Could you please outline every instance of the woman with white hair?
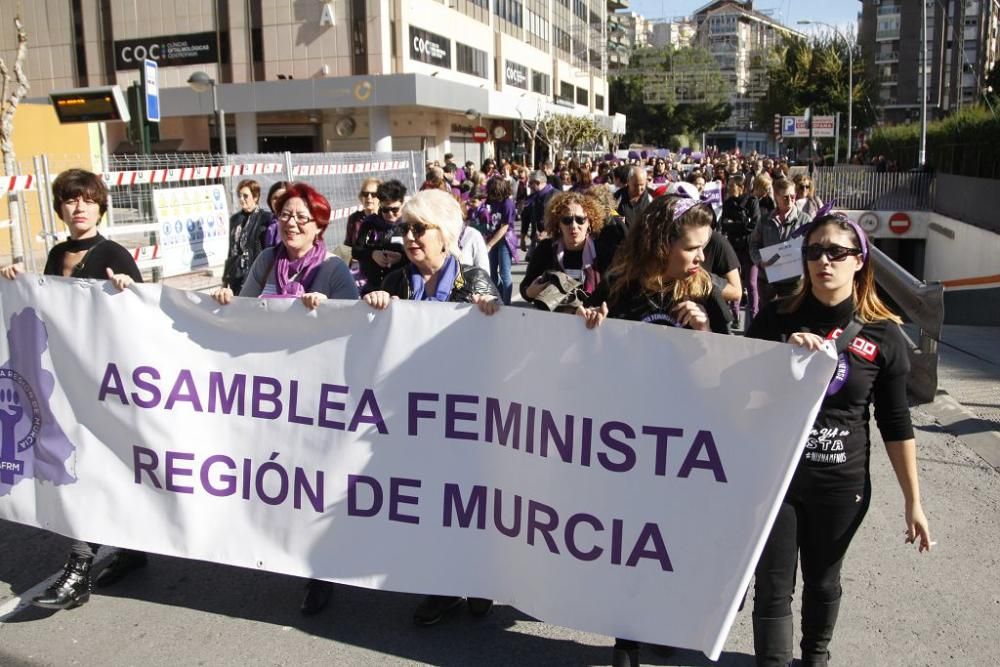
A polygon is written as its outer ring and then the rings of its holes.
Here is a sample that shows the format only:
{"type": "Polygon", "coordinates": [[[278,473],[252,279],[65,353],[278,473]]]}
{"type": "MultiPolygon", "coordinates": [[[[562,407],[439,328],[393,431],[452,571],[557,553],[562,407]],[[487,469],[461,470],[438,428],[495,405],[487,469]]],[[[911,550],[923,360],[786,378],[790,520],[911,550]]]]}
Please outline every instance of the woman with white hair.
{"type": "Polygon", "coordinates": [[[499,291],[487,272],[478,267],[463,265],[460,260],[461,254],[458,244],[464,225],[461,209],[453,197],[440,190],[426,190],[420,192],[405,204],[401,212],[401,222],[396,228],[398,234],[402,236],[405,254],[411,263],[389,273],[385,278],[380,289],[364,296],[365,302],[377,309],[385,309],[393,299],[475,303],[485,314],[492,314],[499,306],[499,291]]]}

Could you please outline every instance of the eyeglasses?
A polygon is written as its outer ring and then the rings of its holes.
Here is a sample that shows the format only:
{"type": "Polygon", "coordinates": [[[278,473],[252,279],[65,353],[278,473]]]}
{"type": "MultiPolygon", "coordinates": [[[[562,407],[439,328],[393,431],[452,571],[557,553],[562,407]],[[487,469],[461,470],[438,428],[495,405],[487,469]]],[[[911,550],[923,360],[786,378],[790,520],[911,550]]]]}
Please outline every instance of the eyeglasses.
{"type": "Polygon", "coordinates": [[[375,191],[362,191],[359,196],[361,198],[376,198],[377,196],[377,192],[375,191]]]}
{"type": "Polygon", "coordinates": [[[400,204],[395,206],[387,206],[379,208],[379,213],[384,215],[385,214],[398,215],[402,207],[400,204]]]}
{"type": "Polygon", "coordinates": [[[401,236],[405,237],[408,233],[412,233],[414,239],[421,238],[429,229],[438,229],[438,225],[428,224],[418,222],[408,223],[404,222],[396,226],[397,231],[401,236]]]}
{"type": "Polygon", "coordinates": [[[278,221],[285,223],[294,220],[297,225],[301,227],[316,221],[314,218],[310,218],[304,215],[299,214],[297,215],[290,212],[282,212],[278,217],[278,221]]]}
{"type": "Polygon", "coordinates": [[[563,225],[569,226],[575,223],[581,226],[587,224],[588,220],[588,216],[574,216],[569,215],[560,217],[560,223],[563,225]]]}
{"type": "Polygon", "coordinates": [[[851,247],[845,247],[837,245],[824,246],[817,244],[811,244],[802,248],[802,253],[807,261],[818,261],[825,255],[832,262],[839,262],[843,261],[849,256],[858,256],[862,254],[862,249],[851,247]]]}

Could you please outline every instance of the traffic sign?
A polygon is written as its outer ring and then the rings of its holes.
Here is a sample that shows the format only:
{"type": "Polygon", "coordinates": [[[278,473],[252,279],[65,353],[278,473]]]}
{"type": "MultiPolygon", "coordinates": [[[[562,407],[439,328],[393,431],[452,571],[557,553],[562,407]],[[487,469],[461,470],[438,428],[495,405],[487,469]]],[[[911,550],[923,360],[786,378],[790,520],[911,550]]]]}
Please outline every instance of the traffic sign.
{"type": "Polygon", "coordinates": [[[858,217],[858,225],[868,234],[872,234],[878,229],[879,223],[879,218],[874,212],[867,212],[858,217]]]}
{"type": "Polygon", "coordinates": [[[896,234],[904,234],[910,230],[912,222],[908,214],[901,212],[896,212],[889,219],[889,229],[896,234]]]}
{"type": "Polygon", "coordinates": [[[145,101],[146,119],[151,122],[160,122],[160,113],[158,83],[158,65],[154,60],[146,59],[144,63],[142,80],[145,101]]]}
{"type": "MultiPolygon", "coordinates": [[[[806,138],[810,136],[808,120],[806,116],[782,116],[781,123],[781,133],[783,138],[806,138]]],[[[812,116],[812,137],[817,138],[831,138],[835,137],[836,120],[834,116],[812,116]]]]}
{"type": "Polygon", "coordinates": [[[482,126],[478,126],[473,129],[472,136],[475,142],[480,143],[484,143],[488,140],[489,136],[488,130],[482,126]]]}

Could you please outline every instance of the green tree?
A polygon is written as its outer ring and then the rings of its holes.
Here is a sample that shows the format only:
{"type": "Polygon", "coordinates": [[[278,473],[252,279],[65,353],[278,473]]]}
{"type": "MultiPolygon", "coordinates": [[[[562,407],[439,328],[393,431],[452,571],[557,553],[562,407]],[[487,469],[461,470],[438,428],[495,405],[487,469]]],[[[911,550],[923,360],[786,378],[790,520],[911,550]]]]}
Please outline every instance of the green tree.
{"type": "Polygon", "coordinates": [[[646,47],[635,51],[630,55],[630,66],[611,79],[609,90],[611,113],[622,113],[627,116],[627,129],[625,142],[669,146],[673,137],[686,134],[696,136],[712,129],[731,115],[726,82],[714,58],[707,51],[697,48],[678,49],[646,47]]]}
{"type": "Polygon", "coordinates": [[[836,34],[815,35],[808,40],[798,38],[786,40],[774,53],[767,64],[768,92],[757,104],[756,119],[759,127],[771,127],[774,115],[800,115],[809,107],[816,115],[831,115],[841,112],[841,136],[847,137],[848,81],[848,49],[853,50],[853,122],[856,129],[869,128],[877,122],[876,112],[870,100],[877,97],[876,83],[866,76],[860,50],[856,42],[848,41],[836,34]]]}

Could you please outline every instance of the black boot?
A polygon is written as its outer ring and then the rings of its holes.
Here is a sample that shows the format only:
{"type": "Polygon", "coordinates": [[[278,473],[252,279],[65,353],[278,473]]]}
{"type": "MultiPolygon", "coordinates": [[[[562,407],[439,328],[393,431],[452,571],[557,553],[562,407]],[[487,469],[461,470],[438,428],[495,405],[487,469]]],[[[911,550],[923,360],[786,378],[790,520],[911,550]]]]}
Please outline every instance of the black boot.
{"type": "Polygon", "coordinates": [[[611,667],[640,667],[639,656],[639,643],[633,640],[616,638],[612,658],[611,667]]]}
{"type": "Polygon", "coordinates": [[[828,647],[832,637],[839,612],[840,598],[825,603],[817,601],[804,590],[803,595],[802,618],[802,637],[800,645],[802,652],[802,667],[825,667],[829,664],[830,655],[828,647]]]}
{"type": "Polygon", "coordinates": [[[31,604],[40,607],[52,609],[70,609],[86,603],[89,599],[91,591],[91,585],[90,572],[93,558],[74,555],[70,556],[60,577],[40,595],[32,599],[31,604]]]}
{"type": "Polygon", "coordinates": [[[327,606],[332,596],[333,590],[333,583],[319,580],[310,580],[307,584],[306,589],[306,593],[300,608],[300,612],[304,615],[309,616],[317,614],[327,606]]]}
{"type": "Polygon", "coordinates": [[[446,614],[456,609],[463,601],[463,597],[452,596],[430,595],[425,597],[415,610],[413,618],[415,623],[420,626],[427,626],[435,624],[442,620],[446,614]]]}
{"type": "Polygon", "coordinates": [[[793,619],[792,615],[772,618],[754,616],[753,623],[754,647],[757,667],[788,667],[792,660],[793,628],[793,619]]]}
{"type": "Polygon", "coordinates": [[[147,555],[143,552],[124,549],[120,549],[113,556],[109,564],[98,575],[95,582],[97,587],[102,588],[115,584],[131,571],[145,567],[147,563],[147,555]]]}

